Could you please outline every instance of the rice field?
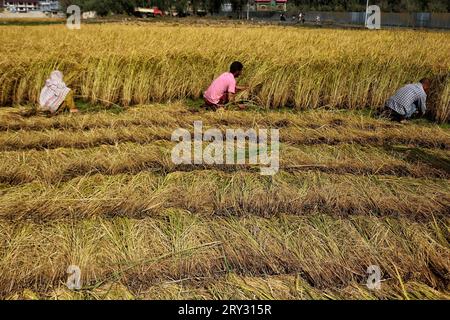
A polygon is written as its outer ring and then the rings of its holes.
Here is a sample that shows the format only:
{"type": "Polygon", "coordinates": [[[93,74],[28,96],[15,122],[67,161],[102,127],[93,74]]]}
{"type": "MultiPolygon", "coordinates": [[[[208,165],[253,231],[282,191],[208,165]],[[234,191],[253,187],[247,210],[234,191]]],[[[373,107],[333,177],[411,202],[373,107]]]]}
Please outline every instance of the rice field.
{"type": "Polygon", "coordinates": [[[404,126],[356,114],[331,111],[290,112],[230,111],[215,113],[203,111],[194,113],[182,101],[171,104],[131,107],[118,114],[105,111],[47,118],[43,116],[23,117],[17,108],[0,109],[0,221],[1,229],[0,296],[7,299],[342,299],[449,299],[448,274],[450,260],[448,218],[450,204],[449,159],[450,134],[447,129],[434,125],[411,124],[404,126]],[[263,177],[250,165],[233,166],[205,165],[175,166],[170,159],[170,129],[183,125],[191,129],[194,117],[212,127],[275,126],[281,129],[280,172],[272,177],[263,177]],[[83,290],[71,291],[65,286],[67,265],[81,266],[83,290]],[[369,265],[379,265],[384,274],[381,290],[369,290],[366,286],[366,270],[369,265]]]}
{"type": "MultiPolygon", "coordinates": [[[[0,299],[436,299],[450,299],[450,132],[446,123],[414,122],[404,125],[378,119],[359,109],[377,109],[394,88],[411,79],[448,72],[450,42],[447,34],[418,31],[380,31],[296,29],[272,26],[141,24],[84,25],[79,32],[71,33],[60,26],[0,27],[2,43],[0,53],[0,151],[0,299]],[[261,176],[256,165],[175,165],[171,158],[173,130],[180,127],[192,131],[195,120],[202,120],[204,128],[278,128],[280,132],[280,170],[275,176],[261,176]],[[241,59],[246,66],[242,83],[250,83],[251,93],[240,97],[249,105],[248,110],[207,111],[191,106],[212,77],[227,68],[230,59],[241,59]],[[67,82],[80,97],[81,113],[49,117],[29,112],[48,73],[56,67],[65,72],[67,82]],[[72,291],[66,286],[69,265],[80,266],[82,289],[72,291]],[[379,265],[382,275],[380,290],[367,288],[368,266],[379,265]],[[408,47],[420,38],[422,46],[408,47]],[[212,38],[221,45],[208,46],[212,38]]],[[[430,103],[437,121],[448,121],[449,109],[448,82],[438,98],[430,103]]]]}
{"type": "Polygon", "coordinates": [[[450,113],[450,38],[447,32],[401,31],[383,30],[379,32],[352,30],[315,29],[233,24],[189,25],[129,22],[120,24],[86,24],[79,30],[67,30],[64,25],[30,26],[0,26],[0,53],[0,105],[25,104],[36,101],[43,82],[54,68],[63,71],[67,83],[79,96],[97,103],[127,105],[170,102],[182,98],[198,98],[213,78],[228,68],[230,61],[241,60],[246,69],[242,81],[251,87],[241,98],[266,109],[286,107],[306,109],[323,107],[345,109],[380,109],[386,100],[400,86],[427,77],[432,78],[434,90],[429,101],[430,115],[439,122],[448,122],[450,113]]]}

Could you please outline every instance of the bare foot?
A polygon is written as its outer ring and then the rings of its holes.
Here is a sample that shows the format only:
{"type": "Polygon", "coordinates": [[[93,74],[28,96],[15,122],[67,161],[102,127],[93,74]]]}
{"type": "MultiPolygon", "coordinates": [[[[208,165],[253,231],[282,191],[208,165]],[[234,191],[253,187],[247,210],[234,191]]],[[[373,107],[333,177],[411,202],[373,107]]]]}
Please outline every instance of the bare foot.
{"type": "Polygon", "coordinates": [[[246,109],[246,105],[244,104],[238,104],[239,109],[243,110],[246,109]]]}
{"type": "Polygon", "coordinates": [[[77,109],[70,109],[70,113],[79,113],[79,110],[77,109]]]}

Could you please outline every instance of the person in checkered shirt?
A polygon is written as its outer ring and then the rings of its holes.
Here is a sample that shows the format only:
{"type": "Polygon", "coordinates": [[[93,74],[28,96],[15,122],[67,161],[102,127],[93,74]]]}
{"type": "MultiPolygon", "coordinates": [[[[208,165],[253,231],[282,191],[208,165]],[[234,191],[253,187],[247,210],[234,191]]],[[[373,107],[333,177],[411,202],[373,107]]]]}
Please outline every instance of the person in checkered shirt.
{"type": "Polygon", "coordinates": [[[409,84],[401,88],[386,102],[384,111],[382,115],[394,121],[400,122],[404,122],[417,114],[425,115],[426,111],[426,101],[431,85],[431,80],[428,78],[424,78],[417,83],[409,84]]]}

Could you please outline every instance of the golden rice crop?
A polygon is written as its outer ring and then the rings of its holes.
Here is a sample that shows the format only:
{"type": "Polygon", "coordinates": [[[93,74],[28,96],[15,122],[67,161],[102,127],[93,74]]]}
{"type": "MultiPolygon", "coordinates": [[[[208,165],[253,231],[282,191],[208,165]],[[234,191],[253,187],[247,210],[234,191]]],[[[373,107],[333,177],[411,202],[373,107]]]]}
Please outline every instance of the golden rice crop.
{"type": "Polygon", "coordinates": [[[402,215],[417,219],[428,219],[433,215],[446,215],[450,206],[450,196],[448,180],[440,179],[417,179],[404,177],[382,176],[357,176],[350,174],[327,174],[319,172],[280,172],[272,179],[261,179],[259,173],[245,172],[226,173],[215,170],[199,170],[191,172],[174,172],[163,175],[150,172],[141,172],[135,175],[121,174],[111,176],[92,173],[77,177],[67,182],[50,185],[40,181],[0,189],[0,218],[11,220],[31,219],[37,221],[52,220],[67,217],[78,219],[95,216],[109,217],[114,216],[143,217],[160,215],[164,208],[181,208],[200,215],[214,216],[218,215],[247,216],[252,215],[269,217],[280,214],[307,215],[318,211],[339,217],[355,214],[368,215],[395,216],[402,215]]]}
{"type": "Polygon", "coordinates": [[[379,218],[372,216],[355,216],[348,219],[338,219],[320,214],[299,217],[283,215],[269,219],[254,217],[239,218],[227,217],[202,218],[181,210],[167,210],[161,218],[147,218],[138,220],[126,218],[103,219],[99,218],[76,221],[62,220],[44,224],[0,222],[3,231],[0,235],[0,252],[0,297],[10,297],[17,293],[26,298],[67,298],[74,297],[103,299],[107,294],[106,289],[112,284],[118,284],[127,299],[141,297],[157,299],[175,298],[173,289],[187,286],[187,292],[181,296],[201,299],[201,293],[208,298],[313,299],[326,298],[328,294],[337,298],[359,298],[363,299],[384,298],[405,299],[414,297],[432,299],[448,297],[446,286],[449,264],[448,240],[439,236],[445,231],[448,221],[436,219],[425,223],[417,223],[404,218],[379,218]],[[84,290],[75,293],[63,288],[68,264],[80,265],[84,290]],[[371,262],[382,267],[384,281],[381,290],[368,290],[364,284],[366,268],[371,262]],[[198,292],[192,287],[196,283],[198,292]]]}
{"type": "Polygon", "coordinates": [[[448,299],[449,248],[448,243],[448,214],[450,199],[448,160],[449,132],[436,124],[421,125],[413,123],[404,126],[346,111],[272,112],[249,111],[205,112],[190,112],[186,105],[180,103],[134,107],[115,115],[107,111],[50,117],[39,116],[23,117],[17,109],[5,107],[0,112],[0,299],[172,299],[176,298],[213,299],[448,299]],[[176,166],[170,161],[171,131],[178,127],[191,129],[193,120],[203,119],[204,126],[217,128],[272,127],[281,128],[281,171],[274,177],[263,177],[251,166],[232,167],[195,165],[176,166]],[[83,289],[71,292],[65,285],[67,265],[76,264],[82,269],[83,289]],[[365,286],[367,265],[379,264],[383,276],[382,289],[373,292],[365,286]]]}
{"type": "MultiPolygon", "coordinates": [[[[228,172],[239,171],[249,171],[258,172],[259,168],[249,165],[241,165],[234,167],[218,165],[191,165],[177,166],[171,162],[171,149],[175,146],[175,142],[159,141],[151,145],[144,145],[129,143],[124,143],[112,146],[103,146],[86,149],[63,148],[47,150],[12,151],[0,153],[0,183],[15,185],[31,182],[36,180],[49,183],[56,183],[70,180],[76,177],[96,173],[108,175],[115,175],[125,173],[136,174],[142,171],[149,171],[163,173],[212,169],[221,170],[228,172]]],[[[312,171],[319,171],[327,173],[348,174],[368,174],[406,176],[418,178],[450,178],[450,164],[448,160],[450,152],[442,150],[428,150],[419,148],[397,147],[382,149],[370,146],[361,146],[354,144],[345,144],[334,146],[323,145],[303,146],[293,146],[281,143],[280,150],[284,156],[280,161],[280,169],[289,172],[312,171]]]]}
{"type": "Polygon", "coordinates": [[[106,25],[82,25],[81,30],[69,30],[62,26],[0,27],[2,43],[0,50],[0,105],[5,105],[35,102],[45,79],[52,69],[58,68],[66,74],[66,81],[78,94],[86,99],[124,105],[162,102],[189,97],[197,98],[215,76],[224,71],[233,60],[241,60],[246,66],[242,81],[250,85],[250,92],[242,96],[265,108],[291,107],[302,109],[322,107],[359,109],[367,107],[374,109],[381,108],[386,98],[400,86],[426,76],[440,80],[429,108],[437,121],[448,121],[450,114],[449,78],[450,64],[450,39],[447,33],[415,31],[322,30],[299,28],[282,28],[274,26],[236,26],[224,24],[219,27],[157,24],[137,25],[110,24],[106,25]]]}
{"type": "Polygon", "coordinates": [[[281,133],[280,142],[294,144],[329,144],[354,143],[379,146],[397,144],[448,150],[450,146],[450,135],[447,129],[435,125],[431,126],[413,125],[404,126],[369,119],[360,116],[340,115],[324,112],[298,115],[286,113],[274,116],[253,112],[240,113],[228,111],[224,114],[199,113],[181,112],[177,113],[155,106],[147,106],[138,111],[118,115],[87,115],[78,117],[66,116],[50,119],[43,117],[35,117],[25,120],[21,117],[1,116],[0,134],[0,151],[36,149],[53,149],[61,147],[85,148],[108,144],[113,145],[118,143],[131,142],[139,144],[146,144],[161,140],[170,140],[172,131],[179,127],[193,130],[193,120],[204,119],[204,128],[215,127],[224,131],[228,128],[257,127],[279,127],[281,133]],[[145,111],[152,108],[158,109],[156,113],[145,111]],[[22,128],[30,130],[17,130],[22,128]]]}
{"type": "Polygon", "coordinates": [[[66,75],[66,82],[83,98],[95,103],[83,104],[80,114],[45,117],[28,108],[0,108],[0,298],[13,299],[360,299],[449,299],[450,134],[447,126],[416,121],[403,125],[368,116],[368,112],[341,109],[378,108],[398,86],[428,75],[437,83],[428,103],[436,120],[447,121],[450,113],[449,36],[441,32],[328,30],[223,24],[215,26],[157,24],[130,24],[83,25],[80,31],[69,31],[62,26],[0,27],[0,106],[35,103],[48,72],[59,67],[66,75]],[[173,129],[184,128],[192,132],[194,120],[202,120],[204,129],[280,128],[280,171],[273,177],[260,176],[257,165],[175,165],[171,158],[173,129]],[[243,111],[207,112],[182,99],[188,97],[197,98],[212,78],[228,68],[230,61],[241,59],[246,66],[242,83],[250,84],[251,91],[240,96],[258,108],[243,111]],[[73,263],[81,268],[83,288],[75,292],[66,288],[67,267],[73,263]],[[378,265],[382,271],[382,289],[371,291],[365,285],[368,265],[378,265]],[[109,110],[100,104],[139,105],[109,110]]]}

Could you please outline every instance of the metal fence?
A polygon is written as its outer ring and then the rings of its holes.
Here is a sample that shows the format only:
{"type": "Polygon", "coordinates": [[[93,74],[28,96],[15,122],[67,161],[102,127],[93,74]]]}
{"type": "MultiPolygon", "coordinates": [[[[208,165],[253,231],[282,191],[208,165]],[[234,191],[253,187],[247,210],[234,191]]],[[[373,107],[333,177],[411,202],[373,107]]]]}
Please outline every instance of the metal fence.
{"type": "MultiPolygon", "coordinates": [[[[425,12],[417,13],[393,13],[381,12],[381,25],[383,26],[421,28],[433,28],[450,29],[450,13],[429,13],[425,12]]],[[[305,18],[306,22],[315,22],[318,15],[322,24],[333,24],[364,25],[365,16],[365,12],[305,12],[305,18]]],[[[250,12],[250,18],[256,19],[279,21],[280,19],[280,13],[274,12],[250,12]]],[[[291,12],[286,14],[287,23],[292,22],[291,18],[293,13],[291,12]]],[[[232,16],[232,13],[222,13],[222,15],[232,16]]],[[[241,18],[245,18],[245,14],[241,14],[241,18]]]]}
{"type": "MultiPolygon", "coordinates": [[[[381,13],[381,25],[384,26],[408,27],[421,28],[443,28],[450,29],[450,13],[430,13],[423,12],[419,13],[381,13]]],[[[365,12],[351,12],[349,13],[326,13],[327,15],[323,19],[333,21],[340,23],[359,24],[364,25],[365,12]]]]}

